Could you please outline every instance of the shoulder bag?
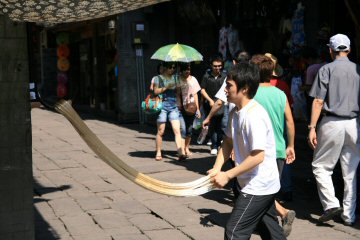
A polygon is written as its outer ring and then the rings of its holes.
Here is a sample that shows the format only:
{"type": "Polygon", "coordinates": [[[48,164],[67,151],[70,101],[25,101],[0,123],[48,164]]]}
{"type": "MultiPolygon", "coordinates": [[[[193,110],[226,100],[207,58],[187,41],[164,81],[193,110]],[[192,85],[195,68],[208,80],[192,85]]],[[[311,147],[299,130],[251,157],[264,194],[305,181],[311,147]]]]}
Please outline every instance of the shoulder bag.
{"type": "MultiPolygon", "coordinates": [[[[142,101],[141,106],[142,110],[147,114],[153,114],[158,113],[162,110],[163,104],[163,98],[161,94],[157,95],[156,95],[153,93],[149,93],[144,101],[142,101]]],[[[159,84],[162,79],[158,75],[159,79],[159,84]]]]}

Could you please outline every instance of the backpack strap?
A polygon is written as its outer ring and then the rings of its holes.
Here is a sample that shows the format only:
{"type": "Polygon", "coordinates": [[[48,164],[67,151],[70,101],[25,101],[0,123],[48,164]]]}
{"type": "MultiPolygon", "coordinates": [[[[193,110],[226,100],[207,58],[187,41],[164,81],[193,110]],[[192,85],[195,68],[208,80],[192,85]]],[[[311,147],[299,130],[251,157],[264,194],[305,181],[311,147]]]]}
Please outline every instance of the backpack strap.
{"type": "Polygon", "coordinates": [[[161,75],[156,76],[158,77],[159,85],[159,87],[162,87],[160,88],[165,87],[164,82],[161,76],[161,75]]]}

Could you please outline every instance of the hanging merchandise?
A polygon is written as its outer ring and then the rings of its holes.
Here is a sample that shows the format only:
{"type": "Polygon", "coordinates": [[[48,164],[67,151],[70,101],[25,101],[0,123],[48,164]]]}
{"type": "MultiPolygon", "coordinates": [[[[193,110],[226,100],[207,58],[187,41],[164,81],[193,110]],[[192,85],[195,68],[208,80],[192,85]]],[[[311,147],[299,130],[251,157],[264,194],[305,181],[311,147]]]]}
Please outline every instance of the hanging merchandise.
{"type": "Polygon", "coordinates": [[[228,43],[229,51],[231,55],[232,56],[227,56],[232,58],[231,59],[235,57],[236,52],[240,50],[240,46],[239,35],[238,30],[233,27],[232,24],[230,24],[227,31],[227,39],[228,43]]]}
{"type": "Polygon", "coordinates": [[[301,3],[302,2],[299,2],[293,16],[292,21],[292,30],[291,41],[294,53],[298,51],[296,50],[300,47],[305,45],[305,41],[304,22],[304,8],[301,3]]]}
{"type": "Polygon", "coordinates": [[[58,58],[57,65],[58,70],[63,71],[61,72],[65,72],[69,70],[70,64],[67,58],[60,57],[62,58],[58,58]]]}
{"type": "Polygon", "coordinates": [[[219,47],[218,51],[222,54],[223,60],[230,59],[232,60],[234,57],[236,52],[240,50],[240,44],[238,31],[230,23],[228,27],[222,27],[219,32],[219,47]]]}
{"type": "Polygon", "coordinates": [[[57,77],[57,82],[60,84],[66,84],[68,80],[67,74],[63,72],[58,72],[57,77]]]}
{"type": "Polygon", "coordinates": [[[65,85],[66,84],[62,84],[58,83],[57,88],[57,96],[60,98],[62,98],[66,96],[67,94],[67,89],[65,85]]]}
{"type": "Polygon", "coordinates": [[[225,26],[223,27],[219,30],[219,45],[218,49],[219,53],[221,53],[223,57],[223,59],[226,59],[227,45],[227,29],[225,26]]]}
{"type": "Polygon", "coordinates": [[[256,14],[255,12],[256,18],[255,17],[256,22],[256,26],[259,28],[267,27],[266,26],[268,22],[267,17],[268,14],[267,11],[266,2],[263,0],[257,0],[256,3],[256,14]]]}
{"type": "Polygon", "coordinates": [[[294,101],[293,106],[293,114],[295,119],[307,120],[306,117],[306,100],[304,94],[304,93],[301,89],[302,84],[302,80],[301,76],[293,76],[291,80],[291,94],[293,98],[294,101]]]}
{"type": "Polygon", "coordinates": [[[64,32],[62,32],[57,35],[56,40],[58,45],[57,50],[57,58],[58,56],[57,65],[58,72],[57,77],[57,94],[58,98],[64,98],[67,94],[67,88],[68,78],[67,71],[68,71],[70,67],[70,63],[68,59],[68,58],[70,54],[70,50],[68,46],[69,41],[69,37],[68,33],[64,32]]]}
{"type": "Polygon", "coordinates": [[[69,42],[69,37],[68,33],[64,32],[60,32],[62,33],[58,33],[56,39],[56,43],[59,45],[64,44],[68,44],[69,42]]]}
{"type": "Polygon", "coordinates": [[[62,44],[58,46],[57,50],[57,54],[58,58],[68,58],[70,53],[70,51],[67,45],[66,44],[62,44]]]}

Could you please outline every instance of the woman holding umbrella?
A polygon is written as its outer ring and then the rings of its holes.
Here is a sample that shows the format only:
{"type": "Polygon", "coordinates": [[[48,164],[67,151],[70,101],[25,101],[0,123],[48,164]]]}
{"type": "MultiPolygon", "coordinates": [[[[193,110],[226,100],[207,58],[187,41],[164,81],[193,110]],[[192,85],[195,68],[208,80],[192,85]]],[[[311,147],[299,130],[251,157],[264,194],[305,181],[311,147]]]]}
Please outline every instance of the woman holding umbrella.
{"type": "Polygon", "coordinates": [[[174,76],[176,65],[172,62],[163,62],[164,69],[163,73],[156,78],[154,82],[154,94],[163,94],[163,107],[157,119],[156,149],[156,153],[155,160],[160,161],[162,160],[162,155],[161,151],[162,145],[162,140],[165,130],[166,122],[170,121],[175,137],[175,141],[179,158],[179,160],[185,160],[184,142],[181,136],[180,126],[180,122],[181,114],[178,108],[178,102],[180,102],[179,96],[176,91],[177,91],[177,87],[176,80],[174,76]]]}

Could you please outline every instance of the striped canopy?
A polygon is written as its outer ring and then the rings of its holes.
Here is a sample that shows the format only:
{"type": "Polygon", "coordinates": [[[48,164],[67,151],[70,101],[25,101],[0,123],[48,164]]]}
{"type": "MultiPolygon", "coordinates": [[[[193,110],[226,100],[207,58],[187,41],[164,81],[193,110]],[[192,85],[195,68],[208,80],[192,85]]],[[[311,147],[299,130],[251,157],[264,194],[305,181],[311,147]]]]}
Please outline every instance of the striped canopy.
{"type": "Polygon", "coordinates": [[[124,12],[167,1],[169,0],[0,0],[0,14],[4,14],[9,16],[12,21],[33,22],[47,24],[56,24],[61,23],[82,21],[114,15],[124,12]]]}

